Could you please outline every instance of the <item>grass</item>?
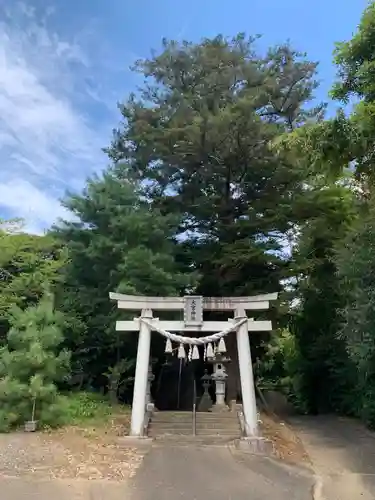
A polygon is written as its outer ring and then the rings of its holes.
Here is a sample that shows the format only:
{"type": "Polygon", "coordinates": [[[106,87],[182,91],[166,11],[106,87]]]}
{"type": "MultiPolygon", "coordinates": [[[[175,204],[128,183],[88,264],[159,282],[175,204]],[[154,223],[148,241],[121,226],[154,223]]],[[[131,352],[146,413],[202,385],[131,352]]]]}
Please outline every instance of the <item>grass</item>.
{"type": "Polygon", "coordinates": [[[106,426],[115,420],[126,420],[130,412],[129,407],[122,405],[111,405],[108,400],[99,394],[88,392],[73,392],[63,396],[64,400],[64,409],[65,421],[67,425],[80,426],[106,426]]]}

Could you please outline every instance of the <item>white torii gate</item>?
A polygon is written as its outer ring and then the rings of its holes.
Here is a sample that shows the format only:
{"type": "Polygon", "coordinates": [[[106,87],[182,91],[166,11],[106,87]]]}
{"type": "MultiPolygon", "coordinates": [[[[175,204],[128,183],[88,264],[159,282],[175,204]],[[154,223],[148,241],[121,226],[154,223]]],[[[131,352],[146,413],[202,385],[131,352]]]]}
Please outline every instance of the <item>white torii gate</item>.
{"type": "Polygon", "coordinates": [[[207,344],[211,341],[215,341],[232,331],[236,331],[245,431],[247,437],[257,436],[257,412],[250,346],[248,332],[273,330],[271,321],[255,321],[251,318],[247,318],[246,311],[269,309],[269,302],[277,299],[278,293],[245,297],[205,297],[197,296],[175,297],[152,297],[125,295],[111,292],[109,295],[111,300],[117,301],[118,308],[135,311],[141,311],[141,316],[129,321],[116,321],[116,331],[139,331],[139,335],[133,398],[130,435],[137,437],[142,437],[146,408],[146,395],[152,330],[157,331],[173,341],[195,345],[207,344]],[[184,310],[184,321],[164,321],[153,317],[153,310],[162,311],[184,310]],[[232,311],[234,316],[227,321],[203,321],[203,313],[205,311],[232,311]],[[203,338],[192,338],[177,336],[169,332],[197,332],[206,334],[212,332],[219,332],[203,338]]]}

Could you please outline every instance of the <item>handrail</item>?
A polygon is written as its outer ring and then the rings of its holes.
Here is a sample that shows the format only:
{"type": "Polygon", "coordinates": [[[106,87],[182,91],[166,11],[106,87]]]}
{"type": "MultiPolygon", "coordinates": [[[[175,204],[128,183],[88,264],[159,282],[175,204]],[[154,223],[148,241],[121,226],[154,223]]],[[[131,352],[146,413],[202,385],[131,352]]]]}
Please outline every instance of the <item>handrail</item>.
{"type": "Polygon", "coordinates": [[[193,385],[193,436],[196,436],[196,397],[197,399],[196,392],[196,382],[194,378],[193,385]]]}

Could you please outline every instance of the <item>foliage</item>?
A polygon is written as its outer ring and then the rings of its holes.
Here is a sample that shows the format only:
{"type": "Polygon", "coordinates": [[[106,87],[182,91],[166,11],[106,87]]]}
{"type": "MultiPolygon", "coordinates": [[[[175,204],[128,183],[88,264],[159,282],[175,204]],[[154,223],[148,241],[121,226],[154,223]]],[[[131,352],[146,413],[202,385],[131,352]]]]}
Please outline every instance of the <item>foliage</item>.
{"type": "MultiPolygon", "coordinates": [[[[375,348],[373,303],[375,216],[373,160],[375,129],[374,106],[375,3],[371,3],[364,13],[360,26],[351,40],[338,44],[334,55],[339,74],[331,95],[344,104],[357,100],[350,113],[339,110],[335,116],[325,120],[323,103],[313,107],[317,65],[287,44],[271,48],[263,55],[255,49],[256,39],[240,34],[229,40],[220,35],[197,43],[164,41],[161,51],[137,62],[134,69],[144,76],[144,86],[120,105],[122,121],[106,151],[112,164],[103,174],[89,179],[83,193],[67,195],[64,204],[74,217],[74,221],[62,221],[44,237],[26,235],[15,223],[2,225],[0,232],[0,270],[3,284],[0,294],[1,332],[8,332],[8,320],[13,324],[0,357],[0,420],[6,428],[29,418],[32,395],[39,399],[38,416],[45,423],[56,410],[70,422],[107,417],[113,409],[92,393],[75,393],[59,399],[56,385],[67,362],[66,353],[58,354],[59,345],[73,352],[70,388],[92,388],[107,391],[110,401],[128,400],[136,353],[136,337],[117,335],[114,325],[120,314],[109,299],[109,291],[149,295],[180,295],[191,292],[208,296],[243,295],[281,291],[287,305],[270,311],[280,330],[267,341],[257,371],[262,382],[282,390],[300,410],[312,412],[335,411],[359,416],[375,427],[375,348]],[[45,288],[55,291],[55,307],[64,314],[62,318],[42,299],[45,288]]],[[[231,358],[228,399],[236,397],[236,368],[235,343],[227,339],[231,358]]],[[[159,347],[153,342],[153,356],[159,347]]],[[[255,344],[257,355],[263,351],[255,344]]]]}
{"type": "MultiPolygon", "coordinates": [[[[271,47],[264,56],[256,52],[253,38],[240,34],[230,40],[220,36],[197,43],[164,41],[162,50],[150,59],[138,61],[135,69],[145,76],[145,84],[138,97],[132,95],[120,108],[124,124],[115,133],[112,143],[107,152],[120,176],[135,178],[142,182],[143,194],[162,214],[175,214],[181,219],[176,231],[178,240],[176,258],[181,270],[195,269],[200,275],[195,292],[206,296],[245,295],[278,291],[282,280],[289,276],[288,257],[284,250],[285,240],[301,216],[306,218],[304,183],[305,173],[282,152],[269,147],[281,134],[289,133],[306,122],[320,120],[325,106],[312,107],[310,102],[317,84],[315,77],[317,65],[288,45],[271,47]]],[[[229,349],[233,362],[230,369],[236,371],[235,345],[229,344],[229,349]]],[[[229,400],[235,398],[235,385],[230,390],[229,400]]]]}
{"type": "Polygon", "coordinates": [[[341,42],[337,44],[335,54],[335,62],[338,67],[338,80],[333,89],[332,93],[335,98],[344,100],[348,100],[351,95],[355,95],[368,101],[375,101],[375,90],[373,78],[375,73],[375,57],[373,49],[375,44],[375,3],[371,2],[364,12],[357,30],[352,39],[346,42],[341,42]]]}
{"type": "Polygon", "coordinates": [[[138,184],[120,178],[112,168],[102,175],[89,180],[83,194],[69,196],[64,202],[76,218],[75,222],[64,221],[54,229],[54,236],[68,249],[69,261],[64,269],[64,277],[56,297],[58,306],[66,315],[65,344],[72,352],[73,382],[79,381],[79,387],[102,387],[108,383],[104,374],[122,358],[134,358],[136,353],[136,336],[128,336],[121,338],[115,330],[115,323],[119,316],[116,305],[109,300],[109,292],[152,295],[178,295],[193,283],[195,278],[192,272],[181,272],[176,265],[174,253],[176,244],[174,240],[178,219],[174,214],[164,215],[140,198],[138,184]]]}
{"type": "Polygon", "coordinates": [[[348,170],[353,172],[355,178],[350,178],[344,183],[340,180],[340,189],[346,186],[347,193],[356,193],[356,202],[350,201],[347,195],[340,196],[313,225],[309,223],[302,227],[300,242],[295,252],[299,262],[304,266],[303,279],[299,281],[301,292],[301,311],[294,322],[295,333],[301,353],[302,391],[311,411],[335,410],[360,416],[372,426],[375,422],[375,410],[373,386],[373,340],[371,319],[372,309],[371,264],[373,244],[372,209],[373,176],[374,98],[373,70],[374,64],[375,3],[371,3],[365,12],[357,32],[348,42],[338,44],[335,55],[338,68],[338,80],[332,92],[333,97],[347,104],[353,96],[357,101],[350,115],[346,116],[341,112],[333,119],[297,131],[274,146],[278,148],[286,147],[289,154],[298,158],[303,165],[309,164],[312,172],[317,172],[320,180],[330,183],[348,170]]]}
{"type": "Polygon", "coordinates": [[[108,371],[104,374],[107,378],[108,382],[108,392],[109,398],[112,404],[116,404],[118,401],[119,393],[125,391],[134,379],[133,377],[128,374],[135,368],[135,359],[122,359],[113,366],[109,367],[108,371]]]}
{"type": "Polygon", "coordinates": [[[257,384],[263,389],[270,389],[280,391],[293,403],[294,407],[303,413],[307,412],[306,402],[301,395],[301,390],[300,355],[295,336],[287,329],[276,330],[272,335],[269,341],[264,347],[265,353],[261,361],[258,360],[257,367],[257,384]]]}
{"type": "Polygon", "coordinates": [[[63,396],[64,406],[64,413],[65,423],[71,425],[94,424],[107,423],[111,416],[115,414],[128,412],[128,407],[117,405],[111,405],[108,400],[99,394],[90,392],[71,392],[68,394],[63,396]]]}
{"type": "Polygon", "coordinates": [[[345,290],[346,301],[342,310],[342,323],[341,334],[347,345],[349,354],[356,367],[357,379],[357,413],[374,428],[375,424],[375,333],[375,298],[374,291],[375,269],[375,255],[374,251],[375,237],[375,202],[372,196],[368,206],[368,212],[358,219],[346,237],[343,244],[337,252],[337,263],[341,287],[345,290]]]}
{"type": "Polygon", "coordinates": [[[338,68],[338,79],[332,91],[332,97],[346,103],[358,100],[350,117],[350,121],[357,137],[351,146],[355,163],[355,169],[358,176],[369,176],[373,179],[373,160],[375,121],[375,91],[374,82],[375,60],[375,2],[371,2],[364,12],[358,28],[351,40],[337,44],[335,55],[335,62],[338,68]]]}
{"type": "Polygon", "coordinates": [[[331,93],[332,97],[346,105],[351,104],[353,109],[349,115],[342,110],[338,111],[337,115],[331,119],[296,129],[292,134],[285,135],[274,144],[276,148],[286,148],[290,154],[297,156],[306,167],[319,175],[337,178],[348,168],[353,169],[357,179],[361,181],[363,190],[367,191],[368,176],[373,184],[373,158],[375,130],[375,86],[374,82],[375,62],[375,2],[371,2],[365,10],[357,30],[350,41],[336,43],[335,62],[338,70],[337,79],[331,93]]]}
{"type": "Polygon", "coordinates": [[[231,41],[220,36],[197,43],[164,41],[162,52],[148,60],[138,61],[136,69],[146,77],[146,83],[138,100],[134,95],[120,107],[125,126],[116,132],[108,154],[117,164],[118,170],[147,181],[144,185],[145,193],[164,213],[181,214],[179,233],[184,235],[183,258],[201,272],[198,290],[207,295],[245,294],[256,291],[276,291],[279,287],[279,280],[285,272],[280,237],[291,228],[296,217],[289,193],[297,200],[302,196],[301,173],[281,155],[273,152],[268,145],[277,136],[321,115],[323,106],[306,110],[317,83],[315,79],[316,65],[287,45],[271,48],[264,57],[255,53],[253,39],[240,34],[231,41]]]}
{"type": "Polygon", "coordinates": [[[6,335],[9,327],[8,319],[11,308],[16,305],[23,309],[38,302],[47,288],[52,288],[59,280],[61,276],[60,271],[66,260],[65,252],[57,242],[50,236],[40,236],[27,234],[22,231],[22,226],[16,221],[8,221],[1,224],[0,233],[0,276],[1,280],[0,301],[0,339],[6,335]]]}
{"type": "Polygon", "coordinates": [[[277,151],[281,151],[305,171],[306,178],[323,181],[329,184],[336,181],[347,174],[350,170],[357,155],[360,141],[359,132],[351,119],[346,116],[342,109],[333,118],[315,123],[311,123],[296,129],[292,133],[284,134],[277,138],[271,146],[277,151]]]}
{"type": "Polygon", "coordinates": [[[339,310],[344,300],[337,277],[337,270],[335,262],[335,250],[344,237],[355,215],[355,199],[350,189],[341,185],[321,188],[317,187],[314,191],[316,201],[323,211],[318,218],[306,222],[300,229],[300,236],[298,244],[294,250],[297,276],[297,290],[300,303],[292,320],[292,330],[295,335],[299,353],[300,391],[300,398],[305,401],[307,409],[313,413],[328,411],[339,411],[350,412],[350,408],[353,386],[351,365],[347,356],[345,343],[337,337],[340,323],[339,310]]]}
{"type": "Polygon", "coordinates": [[[65,351],[57,352],[63,339],[61,329],[63,319],[60,314],[54,311],[51,296],[45,295],[37,306],[30,306],[24,311],[15,306],[12,311],[11,328],[7,336],[7,345],[1,349],[0,356],[0,429],[4,431],[27,420],[31,420],[34,400],[36,404],[35,418],[42,424],[57,425],[61,416],[61,401],[58,395],[56,382],[63,380],[69,372],[69,353],[65,351]]]}
{"type": "Polygon", "coordinates": [[[373,1],[365,11],[357,31],[351,40],[337,44],[335,59],[338,69],[338,79],[332,91],[332,96],[346,104],[353,98],[355,103],[349,116],[341,110],[332,119],[301,127],[290,134],[285,134],[273,142],[273,148],[284,153],[306,171],[307,184],[314,197],[319,194],[315,202],[322,212],[317,217],[309,218],[300,228],[294,252],[294,267],[296,271],[297,295],[300,300],[298,312],[292,319],[291,325],[297,342],[301,379],[300,394],[311,412],[331,410],[358,415],[373,425],[375,421],[372,364],[371,287],[362,284],[371,282],[370,274],[372,253],[371,196],[373,189],[374,85],[373,80],[374,54],[375,5],[373,1]],[[361,395],[360,399],[355,394],[357,390],[361,395]]]}

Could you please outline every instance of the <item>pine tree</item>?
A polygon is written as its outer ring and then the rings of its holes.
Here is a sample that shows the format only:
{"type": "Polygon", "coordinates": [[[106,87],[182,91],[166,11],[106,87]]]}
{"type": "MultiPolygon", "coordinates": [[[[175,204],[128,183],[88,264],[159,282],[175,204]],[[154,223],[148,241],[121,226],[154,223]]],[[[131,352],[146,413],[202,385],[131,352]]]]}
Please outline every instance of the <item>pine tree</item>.
{"type": "Polygon", "coordinates": [[[176,243],[174,239],[179,220],[174,214],[164,215],[140,196],[138,183],[119,177],[115,169],[109,169],[102,175],[89,180],[83,193],[68,197],[65,202],[66,206],[74,215],[76,220],[63,222],[54,231],[57,239],[67,247],[69,260],[64,273],[64,281],[55,299],[66,316],[65,345],[72,351],[73,385],[101,387],[107,383],[106,372],[123,358],[136,357],[137,336],[120,336],[115,330],[116,320],[120,318],[118,309],[109,299],[109,292],[165,296],[179,295],[187,289],[195,278],[190,269],[183,273],[177,267],[175,253],[176,243]]]}
{"type": "Polygon", "coordinates": [[[185,254],[201,274],[199,290],[203,295],[217,295],[261,293],[279,290],[279,281],[286,269],[282,257],[282,236],[291,228],[296,217],[291,199],[298,200],[303,194],[301,172],[281,155],[275,154],[269,146],[281,133],[292,130],[306,120],[320,118],[324,106],[307,109],[306,104],[312,99],[317,83],[315,79],[316,65],[287,45],[270,49],[264,57],[254,51],[254,39],[241,34],[231,40],[218,36],[197,44],[164,41],[161,53],[148,60],[138,61],[136,68],[147,80],[139,99],[132,95],[120,108],[125,126],[116,132],[111,147],[106,151],[127,177],[130,173],[143,181],[146,194],[163,213],[179,214],[182,218],[179,230],[187,240],[185,254]]]}
{"type": "Polygon", "coordinates": [[[58,351],[63,339],[61,328],[64,319],[58,312],[54,311],[52,298],[47,293],[36,306],[31,306],[23,311],[17,307],[13,307],[11,322],[12,326],[7,337],[7,345],[0,351],[0,430],[8,430],[11,426],[20,424],[31,419],[33,406],[35,400],[35,417],[42,424],[56,425],[61,420],[63,408],[59,399],[56,382],[62,381],[69,371],[69,353],[63,350],[58,351]]]}
{"type": "MultiPolygon", "coordinates": [[[[116,165],[117,171],[126,178],[130,175],[143,182],[144,194],[162,213],[180,215],[178,233],[181,237],[178,256],[181,267],[196,269],[201,275],[196,292],[205,296],[246,295],[279,291],[281,281],[288,274],[287,257],[283,245],[288,233],[299,219],[305,193],[303,187],[305,173],[285,155],[270,147],[281,134],[288,133],[308,120],[315,121],[322,117],[324,106],[309,107],[317,82],[315,78],[317,65],[287,45],[271,48],[265,56],[256,52],[254,39],[240,34],[231,40],[220,36],[197,43],[164,41],[161,53],[137,63],[136,69],[145,76],[145,85],[138,97],[132,95],[120,108],[124,125],[116,131],[112,143],[107,152],[116,165]]],[[[233,362],[230,369],[236,370],[235,345],[228,345],[233,362]]],[[[233,386],[228,397],[236,398],[236,391],[233,386]]]]}

